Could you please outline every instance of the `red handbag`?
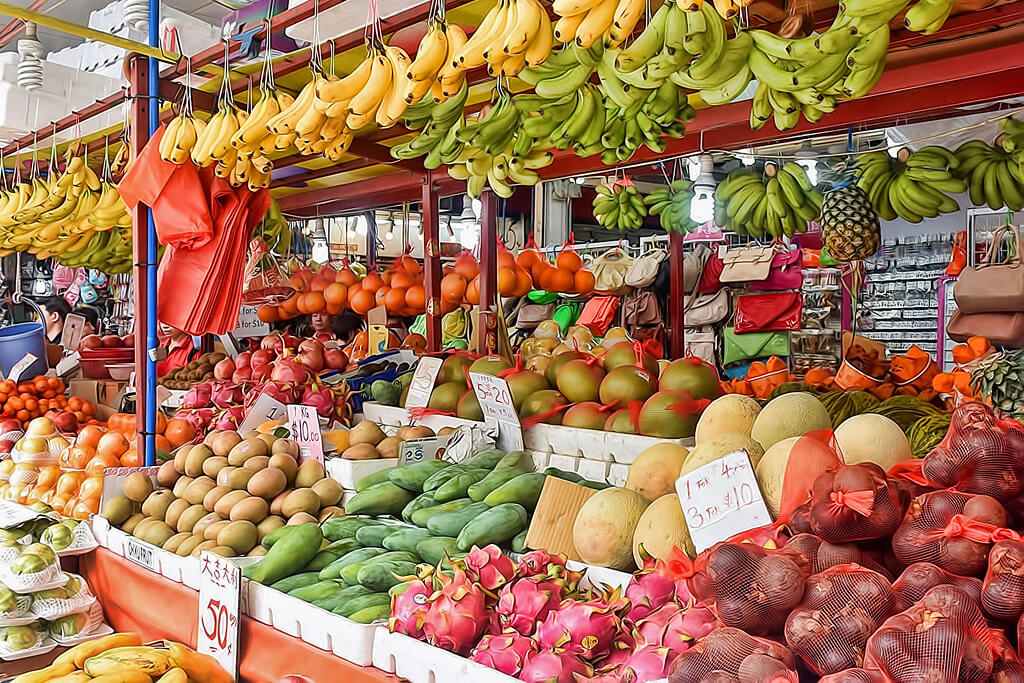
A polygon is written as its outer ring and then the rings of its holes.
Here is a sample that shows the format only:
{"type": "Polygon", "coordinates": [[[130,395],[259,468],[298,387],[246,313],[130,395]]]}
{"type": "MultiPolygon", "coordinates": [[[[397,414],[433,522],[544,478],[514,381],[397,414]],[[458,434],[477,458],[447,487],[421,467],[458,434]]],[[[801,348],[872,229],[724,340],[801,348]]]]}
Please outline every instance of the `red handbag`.
{"type": "Polygon", "coordinates": [[[771,331],[792,331],[801,329],[802,295],[798,292],[781,292],[772,294],[746,295],[737,297],[734,324],[736,334],[771,331]]]}
{"type": "Polygon", "coordinates": [[[708,294],[717,292],[723,287],[720,279],[724,266],[722,259],[718,255],[717,251],[713,251],[706,262],[697,287],[697,292],[703,294],[708,294]]]}
{"type": "Polygon", "coordinates": [[[575,324],[587,327],[594,336],[603,337],[613,323],[620,304],[620,299],[616,296],[595,296],[588,300],[575,324]]]}
{"type": "Polygon", "coordinates": [[[802,272],[802,254],[800,250],[776,253],[773,258],[769,275],[765,280],[750,283],[750,289],[756,291],[791,290],[801,289],[803,283],[802,272]]]}

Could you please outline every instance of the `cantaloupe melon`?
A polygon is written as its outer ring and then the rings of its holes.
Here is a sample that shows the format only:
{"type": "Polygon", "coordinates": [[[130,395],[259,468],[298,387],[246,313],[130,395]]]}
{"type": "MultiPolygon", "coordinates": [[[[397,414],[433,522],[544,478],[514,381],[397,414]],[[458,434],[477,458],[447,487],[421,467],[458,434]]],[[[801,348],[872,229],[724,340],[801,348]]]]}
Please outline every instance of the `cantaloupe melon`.
{"type": "Polygon", "coordinates": [[[790,437],[774,444],[764,452],[764,454],[755,468],[755,475],[760,487],[766,506],[773,517],[777,517],[779,513],[784,478],[792,447],[799,441],[801,437],[790,437]]]}
{"type": "Polygon", "coordinates": [[[757,416],[750,433],[751,437],[767,449],[776,443],[793,436],[799,436],[815,430],[831,429],[832,425],[828,412],[819,400],[814,395],[804,392],[791,392],[779,396],[768,403],[757,416]]]}
{"type": "Polygon", "coordinates": [[[674,492],[660,497],[648,506],[641,516],[633,536],[633,557],[638,567],[642,567],[642,561],[638,547],[642,546],[647,554],[660,559],[666,558],[674,547],[678,547],[692,557],[696,554],[690,537],[678,496],[674,492]]]}
{"type": "Polygon", "coordinates": [[[727,454],[739,450],[744,450],[748,453],[752,466],[756,466],[764,454],[764,450],[759,443],[743,433],[722,433],[700,443],[691,450],[679,474],[685,474],[722,457],[727,454]]]}
{"type": "Polygon", "coordinates": [[[688,449],[675,443],[666,442],[654,445],[641,452],[630,466],[625,487],[639,493],[649,501],[653,501],[674,490],[674,484],[688,455],[688,449]]]}
{"type": "Polygon", "coordinates": [[[695,430],[695,443],[699,444],[719,434],[726,433],[739,433],[749,435],[755,420],[761,409],[760,404],[753,398],[740,394],[727,394],[712,401],[701,414],[695,430]]]}
{"type": "Polygon", "coordinates": [[[576,551],[582,561],[589,564],[628,571],[632,570],[634,566],[632,551],[633,538],[638,523],[649,502],[637,492],[622,487],[612,487],[600,491],[587,500],[578,512],[573,527],[573,538],[576,551]]]}
{"type": "Polygon", "coordinates": [[[841,423],[835,431],[837,447],[846,465],[869,461],[877,464],[886,470],[898,463],[913,458],[909,442],[901,428],[892,420],[882,415],[868,413],[851,417],[841,423]]]}

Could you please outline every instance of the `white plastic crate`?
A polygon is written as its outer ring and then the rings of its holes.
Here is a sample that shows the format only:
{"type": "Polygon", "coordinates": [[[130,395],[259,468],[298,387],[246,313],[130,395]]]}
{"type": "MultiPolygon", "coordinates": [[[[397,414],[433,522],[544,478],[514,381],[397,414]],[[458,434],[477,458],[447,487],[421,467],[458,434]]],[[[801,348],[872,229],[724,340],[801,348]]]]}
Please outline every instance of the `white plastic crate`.
{"type": "Polygon", "coordinates": [[[389,632],[382,628],[375,641],[373,651],[373,666],[413,683],[446,683],[456,681],[471,681],[475,683],[514,683],[517,679],[453,653],[401,634],[389,632]]]}

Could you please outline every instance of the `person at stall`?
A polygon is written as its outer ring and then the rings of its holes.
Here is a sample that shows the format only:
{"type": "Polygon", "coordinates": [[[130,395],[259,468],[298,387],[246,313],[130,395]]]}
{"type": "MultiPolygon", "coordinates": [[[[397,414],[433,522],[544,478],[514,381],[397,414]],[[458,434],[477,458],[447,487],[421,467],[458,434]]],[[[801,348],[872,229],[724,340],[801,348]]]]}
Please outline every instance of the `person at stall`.
{"type": "Polygon", "coordinates": [[[98,334],[100,329],[99,314],[95,308],[87,305],[83,305],[74,309],[73,313],[81,316],[86,319],[83,328],[82,336],[98,334]]]}
{"type": "Polygon", "coordinates": [[[162,377],[175,368],[183,367],[189,363],[196,352],[193,338],[185,332],[166,323],[160,321],[159,328],[160,346],[167,349],[167,357],[156,366],[158,377],[162,377]]]}
{"type": "Polygon", "coordinates": [[[51,344],[59,344],[63,330],[65,318],[72,310],[70,304],[61,296],[49,296],[38,300],[37,304],[41,310],[43,318],[42,322],[45,328],[46,341],[51,344]]]}
{"type": "Polygon", "coordinates": [[[352,343],[358,333],[363,326],[364,319],[351,310],[346,310],[335,316],[322,316],[330,319],[328,331],[334,335],[332,336],[344,345],[352,343]]]}

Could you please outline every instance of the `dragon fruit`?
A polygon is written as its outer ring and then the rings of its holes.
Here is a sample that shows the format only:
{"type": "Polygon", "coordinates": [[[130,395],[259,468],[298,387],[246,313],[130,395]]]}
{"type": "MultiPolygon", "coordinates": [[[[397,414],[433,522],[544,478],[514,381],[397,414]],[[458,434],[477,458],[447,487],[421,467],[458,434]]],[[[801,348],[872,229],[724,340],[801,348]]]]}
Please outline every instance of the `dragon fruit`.
{"type": "Polygon", "coordinates": [[[611,645],[621,628],[621,621],[616,611],[621,605],[597,599],[586,602],[569,599],[562,602],[556,610],[551,611],[537,629],[537,640],[542,648],[551,649],[564,649],[592,661],[609,653],[611,645]]]}
{"type": "Polygon", "coordinates": [[[566,559],[563,555],[552,555],[544,550],[532,550],[522,556],[516,567],[518,574],[522,576],[546,575],[550,566],[553,565],[561,567],[565,567],[566,559]]]}
{"type": "Polygon", "coordinates": [[[444,586],[430,597],[430,604],[423,627],[424,634],[428,642],[434,646],[464,655],[468,653],[481,636],[487,624],[486,596],[481,588],[471,582],[465,572],[456,566],[452,578],[440,573],[436,576],[444,586]]]}
{"type": "Polygon", "coordinates": [[[597,663],[596,667],[598,673],[607,674],[621,671],[621,665],[625,663],[633,652],[636,646],[633,636],[627,633],[621,633],[616,641],[612,644],[609,655],[597,663]]]}
{"type": "Polygon", "coordinates": [[[636,683],[645,683],[666,677],[672,663],[679,654],[666,647],[659,647],[651,645],[643,645],[633,653],[620,669],[622,673],[631,672],[635,677],[636,683]]]}
{"type": "Polygon", "coordinates": [[[530,683],[576,683],[576,675],[589,676],[593,674],[592,667],[577,656],[567,652],[557,652],[550,650],[542,650],[529,655],[523,668],[519,675],[520,680],[530,683]]]}
{"type": "Polygon", "coordinates": [[[514,632],[494,635],[484,635],[472,652],[470,659],[475,662],[485,665],[510,676],[515,676],[521,671],[528,655],[537,651],[537,644],[530,638],[514,632]]]}
{"type": "Polygon", "coordinates": [[[435,592],[432,580],[422,577],[417,577],[400,584],[392,590],[391,615],[388,621],[389,630],[420,639],[424,637],[424,625],[429,608],[430,597],[435,592]]]}
{"type": "Polygon", "coordinates": [[[515,567],[511,559],[507,556],[495,545],[491,544],[483,548],[474,546],[463,561],[467,573],[472,580],[488,591],[495,591],[505,585],[515,577],[515,567]]]}
{"type": "Polygon", "coordinates": [[[673,609],[667,604],[636,625],[635,633],[638,644],[666,647],[678,655],[690,648],[691,644],[702,638],[712,631],[718,624],[714,614],[704,605],[692,604],[687,607],[673,609]]]}
{"type": "Polygon", "coordinates": [[[503,628],[515,630],[526,637],[533,634],[539,622],[544,620],[550,612],[558,607],[563,598],[563,586],[540,575],[520,579],[504,587],[500,594],[496,610],[503,628]]]}
{"type": "Polygon", "coordinates": [[[664,571],[664,565],[645,553],[641,545],[641,552],[644,562],[644,568],[632,576],[630,582],[625,591],[625,596],[631,601],[631,608],[626,617],[627,621],[635,623],[645,618],[653,612],[660,606],[673,599],[676,589],[676,581],[664,571]]]}
{"type": "Polygon", "coordinates": [[[614,671],[602,673],[592,676],[586,676],[574,673],[575,683],[635,683],[636,679],[635,673],[631,670],[622,672],[614,671]]]}
{"type": "Polygon", "coordinates": [[[634,633],[636,640],[641,644],[649,644],[662,645],[666,628],[672,619],[684,609],[674,603],[669,603],[663,605],[635,624],[634,633]]]}

